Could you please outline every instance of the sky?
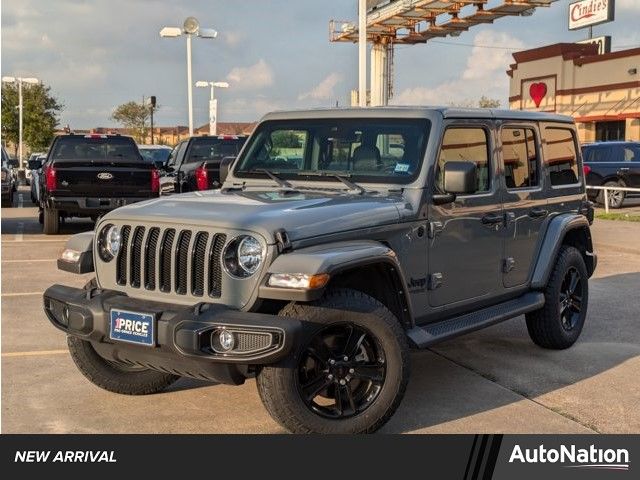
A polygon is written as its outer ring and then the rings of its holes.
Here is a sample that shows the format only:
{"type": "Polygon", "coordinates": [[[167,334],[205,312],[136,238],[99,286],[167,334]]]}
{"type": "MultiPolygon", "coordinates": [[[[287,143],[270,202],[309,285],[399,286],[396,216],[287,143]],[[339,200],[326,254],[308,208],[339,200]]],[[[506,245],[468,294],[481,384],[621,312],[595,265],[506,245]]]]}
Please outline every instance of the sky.
{"type": "MultiPolygon", "coordinates": [[[[59,124],[79,129],[115,125],[109,116],[117,105],[155,94],[160,107],[155,115],[157,126],[187,125],[186,38],[159,38],[159,30],[164,26],[181,26],[186,16],[197,16],[202,27],[216,28],[220,35],[214,40],[193,38],[193,80],[229,81],[230,89],[217,90],[219,121],[254,121],[270,110],[348,105],[350,90],[357,87],[357,44],[328,42],[328,20],[357,20],[357,0],[3,0],[1,6],[1,75],[35,76],[45,82],[64,105],[59,124]]],[[[508,80],[506,73],[514,51],[587,38],[587,30],[567,31],[567,9],[572,0],[560,0],[548,8],[538,8],[532,17],[507,17],[489,25],[475,27],[456,38],[448,38],[420,45],[396,47],[394,96],[392,104],[446,104],[473,101],[485,95],[507,104],[508,80]]],[[[616,0],[616,21],[594,27],[594,36],[612,35],[613,50],[640,47],[640,0],[616,0]]],[[[194,89],[194,114],[196,126],[208,123],[208,89],[194,89]]],[[[489,0],[488,7],[498,5],[501,0],[489,0]]]]}

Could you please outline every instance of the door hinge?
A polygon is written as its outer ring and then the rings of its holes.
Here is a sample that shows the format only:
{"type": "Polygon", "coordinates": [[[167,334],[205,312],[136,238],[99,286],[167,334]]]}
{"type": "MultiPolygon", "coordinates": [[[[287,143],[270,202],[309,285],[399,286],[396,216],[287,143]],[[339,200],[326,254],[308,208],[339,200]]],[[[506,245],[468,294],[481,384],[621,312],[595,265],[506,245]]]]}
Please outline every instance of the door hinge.
{"type": "Polygon", "coordinates": [[[513,257],[509,257],[503,260],[503,273],[508,273],[514,269],[516,263],[513,257]]]}
{"type": "Polygon", "coordinates": [[[429,282],[428,289],[430,290],[434,290],[440,287],[443,283],[443,277],[442,273],[437,272],[437,273],[430,274],[429,278],[429,282]]]}
{"type": "Polygon", "coordinates": [[[443,223],[438,221],[434,221],[429,223],[428,232],[428,236],[430,239],[434,239],[443,229],[443,223]]]}

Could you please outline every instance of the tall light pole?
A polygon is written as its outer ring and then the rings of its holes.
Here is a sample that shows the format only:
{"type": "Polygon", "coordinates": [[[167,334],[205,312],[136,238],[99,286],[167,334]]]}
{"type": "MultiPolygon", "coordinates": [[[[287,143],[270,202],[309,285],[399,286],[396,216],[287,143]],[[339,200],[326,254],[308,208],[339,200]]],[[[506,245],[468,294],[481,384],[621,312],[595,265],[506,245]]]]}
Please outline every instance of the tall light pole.
{"type": "Polygon", "coordinates": [[[187,36],[187,71],[188,93],[189,136],[193,136],[193,110],[192,57],[191,50],[192,52],[191,40],[194,35],[199,37],[212,39],[217,37],[218,31],[208,28],[201,28],[198,21],[195,17],[188,17],[184,22],[183,27],[165,27],[160,30],[160,36],[169,38],[178,37],[184,34],[187,36]]]}
{"type": "Polygon", "coordinates": [[[209,114],[209,135],[217,135],[217,99],[215,98],[214,91],[215,88],[228,88],[229,84],[226,82],[219,82],[197,81],[195,86],[201,88],[205,88],[210,87],[209,114]]]}
{"type": "Polygon", "coordinates": [[[367,61],[366,57],[367,51],[367,35],[366,31],[367,17],[366,9],[367,1],[365,0],[359,0],[358,8],[359,22],[358,54],[359,58],[359,107],[367,107],[367,61]]]}
{"type": "Polygon", "coordinates": [[[9,83],[17,83],[18,87],[18,100],[19,122],[19,131],[18,154],[19,167],[23,169],[23,102],[22,85],[23,83],[30,84],[38,84],[39,82],[38,78],[28,77],[20,77],[6,76],[2,78],[2,82],[9,83]]]}

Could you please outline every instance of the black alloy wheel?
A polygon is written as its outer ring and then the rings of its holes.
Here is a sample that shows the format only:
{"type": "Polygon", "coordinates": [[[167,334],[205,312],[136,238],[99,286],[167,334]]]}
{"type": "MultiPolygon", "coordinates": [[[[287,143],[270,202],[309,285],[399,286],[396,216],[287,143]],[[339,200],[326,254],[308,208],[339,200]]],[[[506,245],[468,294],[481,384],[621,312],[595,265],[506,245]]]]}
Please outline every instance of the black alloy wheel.
{"type": "Polygon", "coordinates": [[[566,272],[561,286],[561,290],[559,296],[559,303],[561,322],[564,329],[570,331],[575,328],[579,321],[582,307],[582,299],[583,293],[581,277],[578,271],[575,267],[570,267],[566,272]]]}

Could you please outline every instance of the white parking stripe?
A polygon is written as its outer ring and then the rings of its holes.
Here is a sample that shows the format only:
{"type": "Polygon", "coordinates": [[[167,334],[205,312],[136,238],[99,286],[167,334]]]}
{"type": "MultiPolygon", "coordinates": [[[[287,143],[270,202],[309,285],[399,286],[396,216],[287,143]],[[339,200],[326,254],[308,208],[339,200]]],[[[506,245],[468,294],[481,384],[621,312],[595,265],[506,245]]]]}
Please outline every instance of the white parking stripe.
{"type": "Polygon", "coordinates": [[[18,198],[18,208],[23,208],[24,206],[24,198],[22,193],[19,193],[18,198]]]}
{"type": "Polygon", "coordinates": [[[25,222],[19,222],[17,228],[17,229],[14,240],[16,242],[21,242],[23,241],[24,223],[25,222]]]}
{"type": "Polygon", "coordinates": [[[65,242],[69,239],[67,238],[64,238],[60,239],[53,239],[31,240],[31,239],[20,242],[19,242],[12,240],[2,240],[3,245],[4,244],[21,243],[56,243],[65,242]]]}
{"type": "Polygon", "coordinates": [[[2,263],[23,263],[44,262],[50,262],[55,261],[58,259],[55,258],[51,259],[34,259],[14,260],[2,260],[2,263]]]}
{"type": "Polygon", "coordinates": [[[1,357],[24,357],[35,356],[52,355],[67,354],[69,350],[46,350],[44,351],[36,351],[14,352],[10,352],[2,353],[1,357]]]}
{"type": "Polygon", "coordinates": [[[38,295],[42,295],[44,291],[39,291],[37,292],[30,292],[10,293],[4,293],[0,296],[5,297],[16,297],[23,296],[38,295]]]}

